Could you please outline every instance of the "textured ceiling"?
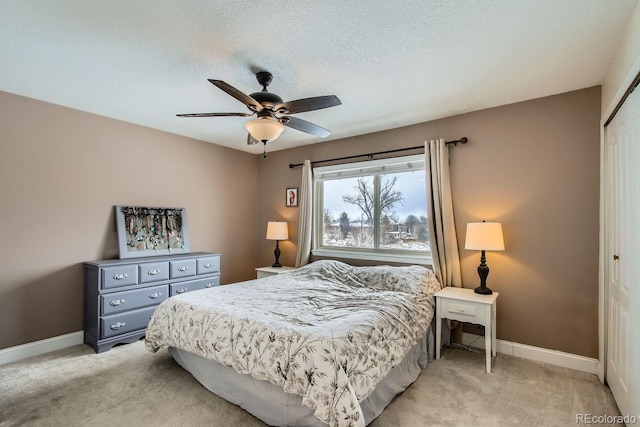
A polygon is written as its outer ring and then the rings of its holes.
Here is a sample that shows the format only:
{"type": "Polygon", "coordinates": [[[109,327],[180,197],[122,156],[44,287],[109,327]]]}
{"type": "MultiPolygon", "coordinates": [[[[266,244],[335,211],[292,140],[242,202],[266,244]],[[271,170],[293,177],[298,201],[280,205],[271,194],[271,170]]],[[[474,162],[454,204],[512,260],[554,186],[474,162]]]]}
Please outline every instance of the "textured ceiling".
{"type": "Polygon", "coordinates": [[[603,81],[637,0],[521,0],[309,1],[83,0],[0,0],[0,90],[21,95],[255,153],[261,152],[263,147],[246,145],[245,118],[176,118],[175,113],[208,112],[248,112],[242,104],[209,83],[206,78],[223,80],[248,94],[260,90],[253,72],[266,69],[275,75],[269,90],[288,100],[334,94],[342,100],[342,106],[295,115],[333,131],[325,140],[289,128],[268,147],[271,151],[393,128],[481,109],[597,85],[603,81]]]}

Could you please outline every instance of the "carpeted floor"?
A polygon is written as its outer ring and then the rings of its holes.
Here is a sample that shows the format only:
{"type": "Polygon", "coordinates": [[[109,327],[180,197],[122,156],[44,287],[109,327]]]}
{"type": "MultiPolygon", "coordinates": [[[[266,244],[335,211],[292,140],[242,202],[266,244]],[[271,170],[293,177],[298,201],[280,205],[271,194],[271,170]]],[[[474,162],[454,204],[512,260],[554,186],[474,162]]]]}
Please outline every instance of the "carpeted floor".
{"type": "MultiPolygon", "coordinates": [[[[165,349],[155,354],[146,351],[142,342],[119,346],[101,354],[95,354],[89,346],[80,345],[0,367],[0,426],[181,426],[265,426],[261,422],[243,410],[210,393],[173,361],[165,349]]],[[[392,402],[382,415],[370,425],[375,427],[426,426],[564,426],[576,424],[576,414],[620,415],[609,389],[593,375],[499,354],[494,360],[491,374],[484,373],[484,353],[445,347],[441,359],[430,364],[414,384],[392,402]]]]}

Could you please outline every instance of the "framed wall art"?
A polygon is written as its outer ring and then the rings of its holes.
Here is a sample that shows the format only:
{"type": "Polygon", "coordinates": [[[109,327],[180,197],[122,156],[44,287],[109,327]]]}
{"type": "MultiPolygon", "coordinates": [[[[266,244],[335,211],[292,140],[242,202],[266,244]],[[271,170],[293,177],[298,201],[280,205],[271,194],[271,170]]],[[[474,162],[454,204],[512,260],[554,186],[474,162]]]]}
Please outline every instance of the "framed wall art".
{"type": "Polygon", "coordinates": [[[186,215],[186,210],[182,208],[163,208],[135,206],[115,206],[120,259],[170,254],[189,253],[190,246],[186,215]]]}
{"type": "Polygon", "coordinates": [[[287,188],[286,191],[286,207],[298,207],[298,188],[287,188]]]}

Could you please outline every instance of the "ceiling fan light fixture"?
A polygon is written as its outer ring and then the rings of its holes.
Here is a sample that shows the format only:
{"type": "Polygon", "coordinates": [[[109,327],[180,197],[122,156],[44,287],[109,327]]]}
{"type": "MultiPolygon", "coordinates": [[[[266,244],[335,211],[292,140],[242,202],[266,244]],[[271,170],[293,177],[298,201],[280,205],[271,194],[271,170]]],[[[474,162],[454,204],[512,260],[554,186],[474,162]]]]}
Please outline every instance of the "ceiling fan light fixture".
{"type": "Polygon", "coordinates": [[[245,124],[246,129],[250,133],[252,137],[261,142],[265,143],[270,142],[278,138],[284,130],[284,125],[281,123],[269,117],[260,117],[245,124]]]}

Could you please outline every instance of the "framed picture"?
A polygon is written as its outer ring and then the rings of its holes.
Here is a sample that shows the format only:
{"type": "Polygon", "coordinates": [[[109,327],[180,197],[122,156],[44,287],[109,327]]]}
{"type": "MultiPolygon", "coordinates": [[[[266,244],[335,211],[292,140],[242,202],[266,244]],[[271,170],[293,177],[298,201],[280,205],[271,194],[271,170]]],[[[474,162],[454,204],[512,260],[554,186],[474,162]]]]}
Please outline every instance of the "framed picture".
{"type": "Polygon", "coordinates": [[[286,207],[298,207],[298,188],[287,188],[286,191],[286,207]]]}
{"type": "Polygon", "coordinates": [[[182,253],[189,253],[190,246],[186,215],[186,210],[182,208],[171,208],[115,206],[120,259],[182,253]]]}

